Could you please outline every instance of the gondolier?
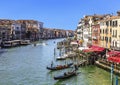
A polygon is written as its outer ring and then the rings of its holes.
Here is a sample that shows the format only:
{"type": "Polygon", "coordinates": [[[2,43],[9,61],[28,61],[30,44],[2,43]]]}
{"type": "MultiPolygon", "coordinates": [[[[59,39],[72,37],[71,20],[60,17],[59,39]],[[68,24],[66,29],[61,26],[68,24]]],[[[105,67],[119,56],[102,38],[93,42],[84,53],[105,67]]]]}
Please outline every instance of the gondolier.
{"type": "Polygon", "coordinates": [[[51,67],[53,67],[53,60],[51,63],[51,67]]]}
{"type": "Polygon", "coordinates": [[[78,68],[77,64],[74,64],[75,70],[75,71],[79,69],[78,68]]]}

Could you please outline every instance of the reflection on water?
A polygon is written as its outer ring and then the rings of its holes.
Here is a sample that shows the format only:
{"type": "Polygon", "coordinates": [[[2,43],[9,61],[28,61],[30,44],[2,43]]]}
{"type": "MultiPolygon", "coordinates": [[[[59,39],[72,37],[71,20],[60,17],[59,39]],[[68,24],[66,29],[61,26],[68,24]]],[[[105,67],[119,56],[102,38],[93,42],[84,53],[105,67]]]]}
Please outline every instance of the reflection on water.
{"type": "MultiPolygon", "coordinates": [[[[91,66],[79,68],[78,72],[82,72],[76,76],[63,80],[54,80],[53,77],[57,75],[61,75],[63,73],[67,71],[71,71],[72,69],[72,68],[56,71],[50,71],[46,69],[46,66],[48,66],[52,63],[50,62],[53,61],[55,65],[60,64],[65,64],[65,61],[56,61],[55,59],[58,55],[56,55],[54,58],[54,48],[56,47],[56,43],[61,40],[59,39],[55,39],[57,40],[50,40],[44,41],[42,42],[49,44],[47,45],[40,45],[42,44],[38,42],[38,43],[36,46],[32,45],[25,46],[13,48],[7,49],[5,49],[6,51],[0,54],[0,85],[111,85],[110,77],[110,73],[103,70],[94,66],[91,66]]],[[[58,52],[60,51],[56,50],[57,54],[58,54],[60,53],[58,52]]],[[[72,62],[69,60],[67,60],[67,62],[72,62]]]]}

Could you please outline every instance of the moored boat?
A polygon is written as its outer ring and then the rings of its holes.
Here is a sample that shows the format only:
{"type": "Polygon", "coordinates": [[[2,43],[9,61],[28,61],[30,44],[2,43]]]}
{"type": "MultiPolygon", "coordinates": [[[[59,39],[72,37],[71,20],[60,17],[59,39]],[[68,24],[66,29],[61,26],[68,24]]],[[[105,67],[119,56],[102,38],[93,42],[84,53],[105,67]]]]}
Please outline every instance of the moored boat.
{"type": "Polygon", "coordinates": [[[64,55],[56,58],[56,60],[65,60],[65,59],[69,57],[67,56],[69,55],[65,54],[64,55]]]}
{"type": "Polygon", "coordinates": [[[21,40],[20,45],[29,45],[30,44],[30,40],[21,40]]]}
{"type": "Polygon", "coordinates": [[[63,69],[68,68],[74,64],[72,63],[65,65],[60,65],[53,67],[47,67],[48,70],[59,70],[63,69]]]}
{"type": "Polygon", "coordinates": [[[64,75],[56,76],[54,78],[55,80],[64,79],[71,78],[69,77],[76,76],[77,75],[76,71],[71,71],[73,72],[69,72],[62,74],[64,75]]]}
{"type": "Polygon", "coordinates": [[[57,57],[56,60],[65,60],[67,58],[63,56],[61,57],[57,57]]]}

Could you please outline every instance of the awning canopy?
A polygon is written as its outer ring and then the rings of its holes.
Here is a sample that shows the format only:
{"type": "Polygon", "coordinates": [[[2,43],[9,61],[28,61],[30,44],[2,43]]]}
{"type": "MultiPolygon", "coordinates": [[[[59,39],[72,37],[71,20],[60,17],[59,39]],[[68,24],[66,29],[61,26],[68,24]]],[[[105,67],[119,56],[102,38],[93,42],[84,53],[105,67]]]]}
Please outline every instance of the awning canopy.
{"type": "Polygon", "coordinates": [[[109,62],[110,61],[111,61],[115,63],[119,63],[120,65],[120,57],[109,57],[107,58],[109,62]]]}
{"type": "Polygon", "coordinates": [[[85,52],[102,52],[105,48],[97,46],[92,46],[88,49],[82,50],[85,52]]]}
{"type": "Polygon", "coordinates": [[[108,57],[119,56],[120,58],[120,52],[118,51],[112,51],[114,50],[111,51],[107,53],[108,57]]]}

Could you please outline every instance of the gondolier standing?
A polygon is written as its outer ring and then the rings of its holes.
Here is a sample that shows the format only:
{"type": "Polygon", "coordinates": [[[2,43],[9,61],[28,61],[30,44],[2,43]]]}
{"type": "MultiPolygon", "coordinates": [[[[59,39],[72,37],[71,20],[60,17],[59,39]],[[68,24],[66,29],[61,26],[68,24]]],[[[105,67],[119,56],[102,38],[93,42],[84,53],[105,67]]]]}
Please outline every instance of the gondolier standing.
{"type": "Polygon", "coordinates": [[[74,64],[75,70],[76,72],[78,69],[78,68],[77,64],[74,64]]]}
{"type": "Polygon", "coordinates": [[[53,67],[53,60],[51,63],[51,67],[53,67]]]}

